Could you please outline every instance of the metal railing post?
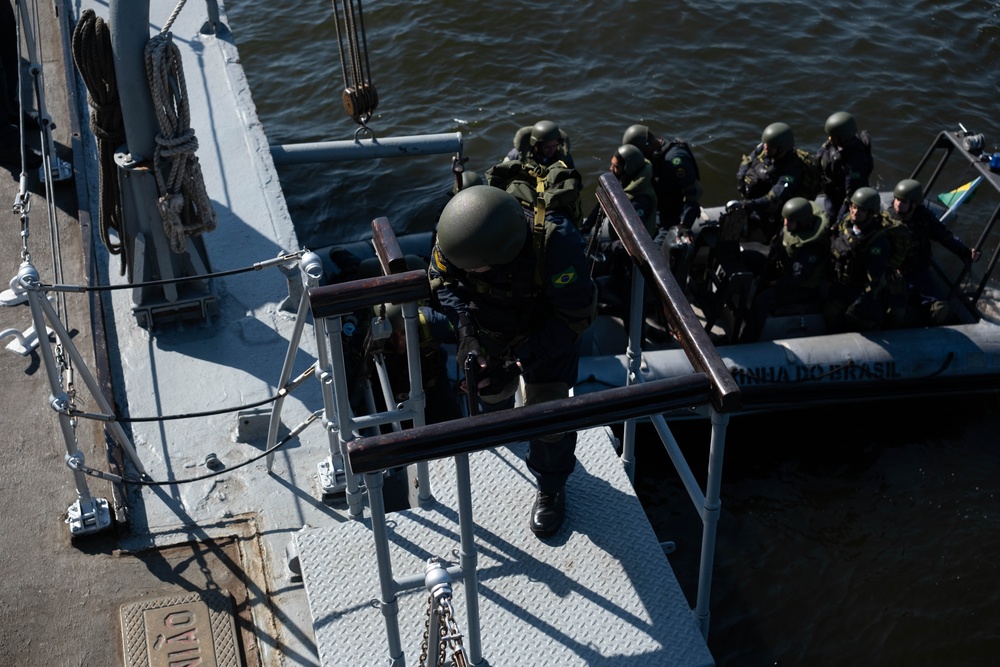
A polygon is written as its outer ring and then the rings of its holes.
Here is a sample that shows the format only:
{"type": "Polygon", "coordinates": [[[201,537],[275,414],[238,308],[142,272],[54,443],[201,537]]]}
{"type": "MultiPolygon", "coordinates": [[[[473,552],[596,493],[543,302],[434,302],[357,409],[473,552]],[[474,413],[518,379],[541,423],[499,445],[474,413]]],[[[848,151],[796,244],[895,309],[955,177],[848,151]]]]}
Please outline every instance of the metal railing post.
{"type": "Polygon", "coordinates": [[[365,485],[367,486],[371,513],[371,524],[379,575],[380,595],[380,608],[383,614],[386,628],[390,665],[405,665],[405,658],[403,653],[398,620],[398,601],[396,593],[397,585],[393,577],[384,501],[382,493],[383,481],[382,471],[364,474],[365,485]]]}
{"type": "Polygon", "coordinates": [[[705,499],[702,515],[703,527],[702,548],[699,569],[699,580],[696,604],[694,612],[703,636],[707,638],[709,629],[710,613],[710,596],[717,526],[721,507],[721,488],[726,432],[730,416],[716,411],[714,407],[710,409],[712,427],[705,499]]]}
{"type": "MultiPolygon", "coordinates": [[[[642,358],[642,329],[644,321],[643,312],[644,288],[644,281],[639,269],[633,265],[631,285],[628,344],[626,354],[628,361],[628,371],[626,384],[631,385],[639,381],[639,374],[642,358]]],[[[630,481],[634,484],[635,464],[635,443],[638,421],[634,419],[626,421],[624,425],[622,454],[620,458],[621,463],[630,481]]]]}
{"type": "MultiPolygon", "coordinates": [[[[84,473],[71,465],[78,497],[77,502],[69,507],[67,521],[73,536],[97,532],[111,526],[109,503],[106,499],[92,497],[84,473]]],[[[83,463],[84,455],[78,448],[72,420],[68,413],[70,400],[63,388],[53,352],[47,339],[40,341],[39,347],[50,388],[50,405],[56,410],[66,449],[66,460],[83,463]]],[[[37,332],[46,332],[42,301],[47,301],[38,289],[28,289],[27,295],[33,322],[37,332]]],[[[23,283],[38,284],[38,276],[33,266],[25,264],[18,273],[23,283]]],[[[63,329],[59,339],[69,341],[68,337],[63,329]]]]}

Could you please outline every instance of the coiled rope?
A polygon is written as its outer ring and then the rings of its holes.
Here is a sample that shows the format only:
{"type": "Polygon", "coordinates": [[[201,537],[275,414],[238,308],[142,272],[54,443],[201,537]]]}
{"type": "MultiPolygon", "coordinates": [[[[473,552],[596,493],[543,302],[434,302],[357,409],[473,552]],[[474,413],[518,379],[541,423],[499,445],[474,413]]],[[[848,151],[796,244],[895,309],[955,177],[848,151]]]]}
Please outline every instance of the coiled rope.
{"type": "Polygon", "coordinates": [[[88,91],[88,103],[91,108],[90,128],[97,141],[99,176],[99,227],[102,240],[110,253],[122,255],[120,272],[123,276],[128,265],[127,250],[123,243],[121,199],[117,170],[114,157],[116,149],[125,142],[125,132],[117,86],[109,26],[92,9],[85,9],[73,33],[72,48],[74,62],[83,79],[88,91]],[[119,240],[110,238],[113,230],[119,240]]]}
{"type": "Polygon", "coordinates": [[[152,37],[147,43],[144,51],[146,72],[160,128],[154,152],[155,172],[159,189],[158,207],[163,221],[163,228],[174,252],[179,253],[186,251],[187,236],[211,232],[216,228],[217,218],[205,188],[199,161],[195,154],[199,144],[190,124],[190,109],[179,51],[168,30],[184,2],[181,2],[159,35],[152,37]]]}

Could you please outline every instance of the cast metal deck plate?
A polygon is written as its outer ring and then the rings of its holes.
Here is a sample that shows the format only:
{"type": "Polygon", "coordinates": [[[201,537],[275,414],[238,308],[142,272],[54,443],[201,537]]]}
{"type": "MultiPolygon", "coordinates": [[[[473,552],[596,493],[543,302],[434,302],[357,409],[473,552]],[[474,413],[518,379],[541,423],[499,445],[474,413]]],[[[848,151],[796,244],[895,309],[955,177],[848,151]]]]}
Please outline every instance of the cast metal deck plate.
{"type": "MultiPolygon", "coordinates": [[[[581,432],[577,448],[578,465],[567,486],[567,522],[552,540],[540,541],[528,529],[529,512],[534,496],[534,481],[523,462],[524,444],[484,451],[471,455],[473,510],[476,523],[483,655],[491,667],[534,665],[580,666],[598,664],[700,666],[715,664],[686,599],[603,428],[581,432]]],[[[369,519],[302,531],[296,537],[321,665],[328,667],[345,664],[386,665],[389,661],[382,611],[369,602],[380,594],[369,519]]],[[[436,556],[454,564],[459,543],[453,460],[431,462],[432,491],[438,502],[429,508],[390,514],[390,551],[395,577],[423,573],[427,559],[436,556]]],[[[429,594],[422,588],[397,596],[401,636],[407,663],[419,656],[429,594]]],[[[464,631],[466,624],[464,584],[454,583],[455,615],[464,631]]]]}
{"type": "Polygon", "coordinates": [[[236,631],[230,599],[226,594],[211,590],[186,595],[162,597],[122,606],[120,611],[126,667],[176,667],[182,665],[199,665],[203,667],[240,667],[241,662],[238,649],[236,631]]]}

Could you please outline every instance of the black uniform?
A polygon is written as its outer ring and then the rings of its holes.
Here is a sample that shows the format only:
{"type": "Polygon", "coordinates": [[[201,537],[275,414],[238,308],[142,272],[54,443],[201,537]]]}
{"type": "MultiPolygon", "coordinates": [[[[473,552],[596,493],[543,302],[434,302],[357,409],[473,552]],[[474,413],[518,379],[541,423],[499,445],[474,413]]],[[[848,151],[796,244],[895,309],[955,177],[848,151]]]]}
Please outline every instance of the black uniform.
{"type": "MultiPolygon", "coordinates": [[[[577,228],[564,216],[550,213],[545,219],[544,242],[533,232],[530,213],[526,211],[524,244],[518,256],[509,264],[492,267],[484,273],[466,272],[450,263],[435,246],[429,273],[432,289],[440,308],[460,334],[472,326],[489,366],[484,372],[492,377],[516,359],[521,363],[525,384],[525,404],[531,404],[566,396],[577,380],[580,338],[596,315],[596,294],[585,252],[584,240],[577,228]]],[[[527,465],[537,479],[539,492],[549,494],[560,493],[575,464],[576,433],[572,432],[529,442],[527,465]]],[[[492,385],[480,391],[481,408],[490,411],[513,406],[516,385],[491,389],[492,385]]]]}

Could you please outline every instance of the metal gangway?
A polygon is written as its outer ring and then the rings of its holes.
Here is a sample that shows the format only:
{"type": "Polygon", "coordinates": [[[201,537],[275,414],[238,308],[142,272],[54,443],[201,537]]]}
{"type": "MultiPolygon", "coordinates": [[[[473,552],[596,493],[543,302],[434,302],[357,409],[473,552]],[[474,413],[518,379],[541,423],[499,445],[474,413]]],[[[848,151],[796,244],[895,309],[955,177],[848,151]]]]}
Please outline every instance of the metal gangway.
{"type": "MultiPolygon", "coordinates": [[[[625,422],[624,440],[618,470],[649,537],[652,533],[631,488],[637,421],[651,419],[704,523],[697,601],[693,610],[686,606],[677,623],[697,636],[692,647],[690,633],[674,646],[686,645],[675,658],[683,664],[706,664],[710,590],[726,428],[730,413],[741,408],[739,390],[617,181],[608,173],[599,180],[598,201],[634,261],[628,384],[624,387],[431,425],[421,425],[423,404],[416,331],[416,302],[429,296],[425,274],[405,269],[405,261],[386,219],[373,221],[374,242],[385,276],[310,289],[308,294],[317,331],[326,331],[331,354],[320,363],[331,391],[325,394],[327,413],[337,416],[335,428],[346,467],[350,513],[361,520],[323,531],[304,531],[297,539],[322,664],[335,664],[338,650],[358,657],[351,639],[374,624],[370,615],[353,625],[348,621],[359,612],[357,587],[377,586],[378,594],[368,605],[384,618],[385,652],[391,665],[405,665],[406,624],[413,619],[400,606],[412,603],[413,591],[434,586],[413,556],[429,562],[448,561],[439,538],[448,533],[460,545],[451,552],[455,562],[431,569],[463,583],[466,614],[461,654],[471,664],[497,664],[496,651],[510,652],[510,638],[484,647],[480,601],[481,583],[477,535],[494,549],[555,551],[531,536],[514,548],[505,526],[493,528],[497,514],[509,514],[500,497],[506,493],[498,479],[515,467],[516,457],[491,448],[557,433],[625,422]],[[351,415],[342,363],[330,363],[341,355],[342,316],[386,302],[403,303],[410,385],[414,389],[408,400],[381,413],[357,417],[351,415]],[[671,324],[696,370],[690,375],[649,382],[640,379],[643,276],[653,284],[665,304],[671,324]],[[709,404],[712,424],[707,489],[702,491],[662,416],[666,411],[709,404]],[[453,502],[456,509],[420,516],[417,509],[387,515],[382,493],[385,470],[453,459],[454,472],[433,474],[422,471],[417,482],[422,506],[453,502]],[[368,427],[411,420],[415,428],[378,435],[360,435],[368,427]],[[474,499],[484,476],[494,488],[485,497],[492,505],[478,510],[480,520],[473,518],[474,499]],[[333,558],[349,561],[374,557],[378,579],[370,578],[370,563],[354,563],[338,569],[330,567],[333,558]],[[366,492],[371,515],[363,519],[355,495],[366,492]],[[402,557],[415,571],[396,575],[393,561],[402,557]],[[452,476],[455,488],[440,488],[452,476]],[[475,479],[480,468],[490,471],[475,479]],[[353,575],[368,570],[361,580],[353,575]]],[[[574,532],[560,550],[578,550],[579,561],[595,557],[587,548],[614,549],[614,544],[588,545],[574,532]]],[[[644,555],[643,565],[677,584],[656,542],[656,556],[644,555]],[[669,574],[655,567],[658,560],[669,574]]],[[[656,581],[643,583],[625,595],[658,596],[656,581]]],[[[578,458],[589,473],[598,464],[586,459],[588,447],[578,445],[578,458]]],[[[425,633],[420,660],[437,655],[425,633]]],[[[607,444],[609,431],[596,429],[580,435],[585,446],[589,432],[607,444]]],[[[602,528],[588,524],[580,530],[584,537],[602,528]]],[[[498,583],[486,597],[490,604],[502,589],[498,583]]],[[[604,447],[600,458],[613,460],[611,447],[604,447]]],[[[519,613],[544,617],[549,611],[532,610],[519,613]]],[[[366,633],[359,641],[368,649],[373,637],[366,633]]],[[[521,651],[536,650],[524,638],[521,651]]],[[[557,631],[539,620],[547,635],[557,631]]],[[[611,615],[630,618],[621,608],[611,615]]],[[[578,490],[568,487],[571,504],[578,490]]],[[[517,532],[528,534],[526,520],[517,532]]],[[[622,515],[622,525],[634,523],[622,515]]],[[[535,557],[525,553],[523,563],[535,557]]]]}

